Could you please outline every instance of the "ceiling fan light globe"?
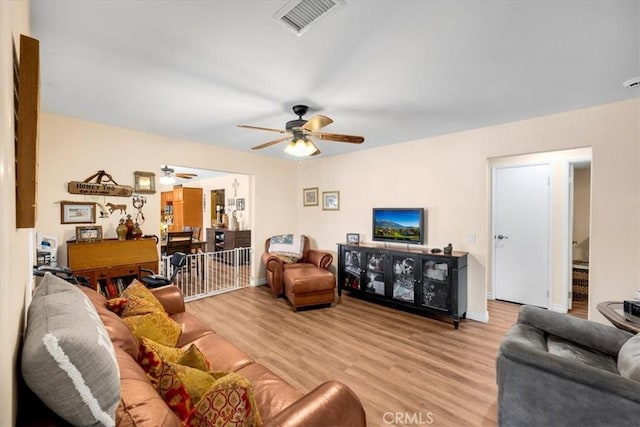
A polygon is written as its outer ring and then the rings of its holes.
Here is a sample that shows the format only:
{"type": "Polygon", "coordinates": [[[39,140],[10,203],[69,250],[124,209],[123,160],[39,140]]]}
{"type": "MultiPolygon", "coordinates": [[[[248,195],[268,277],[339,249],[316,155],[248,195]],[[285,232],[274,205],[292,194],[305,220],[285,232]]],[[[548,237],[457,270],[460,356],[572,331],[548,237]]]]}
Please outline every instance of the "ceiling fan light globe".
{"type": "Polygon", "coordinates": [[[301,138],[296,140],[292,140],[287,146],[284,151],[288,154],[297,157],[306,157],[311,155],[318,149],[311,142],[305,139],[301,138]]]}
{"type": "Polygon", "coordinates": [[[175,183],[177,181],[171,176],[164,175],[166,176],[160,176],[160,184],[165,185],[170,185],[175,183]]]}

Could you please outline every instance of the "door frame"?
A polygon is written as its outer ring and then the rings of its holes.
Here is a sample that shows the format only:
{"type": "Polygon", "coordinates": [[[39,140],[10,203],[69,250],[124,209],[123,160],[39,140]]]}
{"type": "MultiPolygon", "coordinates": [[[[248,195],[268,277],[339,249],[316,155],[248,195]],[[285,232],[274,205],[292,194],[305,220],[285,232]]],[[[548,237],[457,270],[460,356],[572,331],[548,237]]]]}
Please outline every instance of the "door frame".
{"type": "MultiPolygon", "coordinates": [[[[572,309],[573,259],[573,232],[574,214],[573,210],[574,190],[574,171],[576,166],[589,164],[590,169],[592,166],[592,155],[568,159],[562,163],[562,172],[566,178],[562,196],[563,203],[561,208],[566,222],[563,222],[562,236],[565,241],[562,254],[563,267],[562,274],[563,272],[562,293],[566,296],[560,306],[554,307],[555,311],[559,311],[565,313],[572,309]]],[[[592,186],[590,182],[589,191],[592,195],[592,186]]],[[[591,217],[591,205],[589,208],[591,217]]],[[[589,224],[589,230],[591,230],[591,224],[589,224]]]]}
{"type": "Polygon", "coordinates": [[[552,300],[552,273],[553,269],[552,252],[553,204],[552,206],[553,172],[553,163],[550,161],[544,161],[528,160],[518,161],[513,158],[500,160],[496,159],[490,163],[490,177],[491,181],[490,186],[491,190],[490,199],[490,221],[488,241],[490,246],[491,261],[490,278],[491,293],[488,295],[489,299],[495,299],[496,291],[495,275],[496,263],[495,245],[496,227],[496,173],[498,169],[543,165],[549,166],[549,181],[548,202],[549,206],[548,217],[547,240],[547,260],[546,279],[547,289],[546,308],[550,308],[552,300]]]}

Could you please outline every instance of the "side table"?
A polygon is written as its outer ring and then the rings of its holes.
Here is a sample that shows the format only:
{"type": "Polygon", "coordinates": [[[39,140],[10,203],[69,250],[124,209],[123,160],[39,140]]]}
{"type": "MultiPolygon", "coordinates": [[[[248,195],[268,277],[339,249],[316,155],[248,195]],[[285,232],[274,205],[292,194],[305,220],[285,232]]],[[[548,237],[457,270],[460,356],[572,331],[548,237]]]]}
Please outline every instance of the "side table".
{"type": "Polygon", "coordinates": [[[640,325],[625,319],[623,308],[623,302],[617,301],[605,301],[597,304],[597,310],[616,327],[623,330],[636,334],[640,333],[640,325]]]}

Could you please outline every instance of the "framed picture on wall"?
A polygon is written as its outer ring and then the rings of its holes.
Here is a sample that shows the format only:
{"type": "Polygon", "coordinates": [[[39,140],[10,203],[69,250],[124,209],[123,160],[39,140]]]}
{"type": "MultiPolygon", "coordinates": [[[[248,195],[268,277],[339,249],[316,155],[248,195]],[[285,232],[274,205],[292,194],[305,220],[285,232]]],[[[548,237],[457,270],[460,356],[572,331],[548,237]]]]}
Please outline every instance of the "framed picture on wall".
{"type": "Polygon", "coordinates": [[[76,241],[81,242],[99,241],[102,240],[102,226],[96,225],[90,226],[76,226],[76,241]]]}
{"type": "Polygon", "coordinates": [[[315,187],[311,188],[304,188],[303,191],[303,206],[318,206],[319,202],[318,201],[318,187],[315,187]]]}
{"type": "Polygon", "coordinates": [[[325,210],[339,210],[339,191],[328,191],[322,193],[323,198],[323,202],[322,209],[325,210]]]}
{"type": "Polygon", "coordinates": [[[94,202],[79,202],[61,201],[61,224],[94,224],[96,221],[96,210],[94,202]]]}
{"type": "Polygon", "coordinates": [[[134,190],[135,193],[146,194],[155,194],[155,174],[151,172],[135,171],[134,174],[135,181],[134,190]]]}

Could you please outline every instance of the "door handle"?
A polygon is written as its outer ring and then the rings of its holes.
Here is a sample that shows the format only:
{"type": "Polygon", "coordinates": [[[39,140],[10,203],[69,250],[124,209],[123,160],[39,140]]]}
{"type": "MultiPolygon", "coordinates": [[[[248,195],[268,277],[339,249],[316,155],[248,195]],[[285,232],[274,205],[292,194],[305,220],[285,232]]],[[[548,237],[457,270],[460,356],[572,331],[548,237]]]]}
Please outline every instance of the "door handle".
{"type": "Polygon", "coordinates": [[[495,237],[500,240],[504,239],[508,239],[508,236],[507,236],[500,234],[496,236],[495,237]]]}

